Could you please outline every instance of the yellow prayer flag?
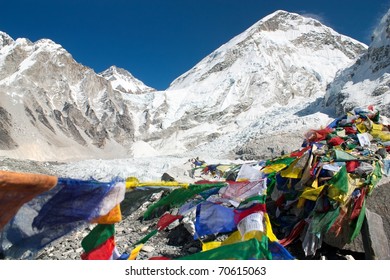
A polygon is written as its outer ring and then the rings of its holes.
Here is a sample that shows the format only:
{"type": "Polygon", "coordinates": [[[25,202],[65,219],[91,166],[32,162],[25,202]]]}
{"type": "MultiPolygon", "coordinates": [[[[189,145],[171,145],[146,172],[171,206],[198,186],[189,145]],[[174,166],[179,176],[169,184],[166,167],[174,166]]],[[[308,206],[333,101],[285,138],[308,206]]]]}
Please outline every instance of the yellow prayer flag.
{"type": "Polygon", "coordinates": [[[316,177],[315,179],[312,183],[311,187],[315,189],[319,187],[318,184],[318,180],[316,177]]]}
{"type": "Polygon", "coordinates": [[[364,133],[369,131],[370,130],[369,125],[370,127],[370,122],[367,123],[366,121],[360,118],[358,119],[357,119],[355,123],[356,127],[360,133],[364,133]]]}
{"type": "Polygon", "coordinates": [[[369,133],[375,138],[378,138],[382,140],[383,141],[390,141],[390,133],[389,131],[373,130],[369,133]]]}
{"type": "Polygon", "coordinates": [[[288,165],[281,163],[279,164],[275,164],[264,167],[261,171],[262,172],[266,174],[269,174],[274,172],[278,172],[283,169],[288,165]]]}
{"type": "Polygon", "coordinates": [[[242,237],[239,231],[236,231],[232,233],[227,239],[223,241],[221,245],[226,245],[236,243],[242,241],[242,237]]]}
{"type": "Polygon", "coordinates": [[[274,234],[272,228],[271,222],[269,217],[267,213],[264,213],[265,225],[266,230],[266,234],[270,241],[272,242],[276,241],[277,242],[279,241],[275,235],[274,234]]]}
{"type": "Polygon", "coordinates": [[[213,249],[214,249],[221,246],[222,244],[222,242],[218,241],[210,241],[212,242],[207,242],[202,244],[202,251],[207,251],[213,249]]]}
{"type": "Polygon", "coordinates": [[[131,188],[140,187],[181,187],[186,188],[190,185],[187,183],[181,183],[174,181],[165,181],[145,182],[140,182],[137,178],[133,177],[128,177],[126,180],[126,187],[127,189],[131,188]]]}
{"type": "Polygon", "coordinates": [[[384,126],[382,125],[384,124],[377,124],[373,123],[372,126],[372,130],[382,131],[384,126]]]}
{"type": "Polygon", "coordinates": [[[120,222],[122,219],[121,213],[120,204],[119,204],[114,207],[114,208],[110,210],[110,212],[103,216],[98,217],[95,219],[91,221],[91,223],[106,224],[114,224],[120,222]]]}
{"type": "Polygon", "coordinates": [[[297,163],[299,159],[298,159],[292,163],[289,167],[281,171],[280,174],[282,177],[289,178],[298,179],[302,177],[302,168],[298,167],[297,168],[297,163]]]}
{"type": "Polygon", "coordinates": [[[132,250],[130,255],[128,259],[129,260],[135,260],[143,246],[145,245],[143,244],[141,244],[139,245],[132,250]]]}
{"type": "Polygon", "coordinates": [[[300,197],[301,198],[307,199],[312,201],[316,201],[322,190],[323,190],[324,186],[320,186],[322,187],[314,188],[310,187],[306,187],[300,197]]]}

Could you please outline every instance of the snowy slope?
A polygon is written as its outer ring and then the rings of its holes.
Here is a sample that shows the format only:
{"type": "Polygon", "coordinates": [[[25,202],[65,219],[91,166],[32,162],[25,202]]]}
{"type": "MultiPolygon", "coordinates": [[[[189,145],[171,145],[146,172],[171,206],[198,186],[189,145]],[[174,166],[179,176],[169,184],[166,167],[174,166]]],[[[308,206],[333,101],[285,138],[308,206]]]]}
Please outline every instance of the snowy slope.
{"type": "Polygon", "coordinates": [[[126,93],[139,94],[154,91],[156,90],[146,85],[143,82],[137,79],[130,73],[126,70],[115,66],[111,66],[110,68],[98,74],[108,80],[111,84],[113,88],[119,91],[126,93]]]}
{"type": "Polygon", "coordinates": [[[323,110],[320,102],[324,95],[327,84],[332,81],[338,71],[352,64],[367,49],[365,45],[338,33],[313,19],[282,11],[277,11],[263,19],[219,48],[173,82],[168,90],[159,92],[147,87],[125,70],[113,67],[98,75],[89,68],[78,63],[59,45],[49,40],[43,40],[33,43],[25,39],[14,40],[2,32],[0,38],[0,110],[1,120],[0,155],[20,158],[62,160],[90,158],[143,157],[161,155],[189,155],[211,156],[215,158],[258,157],[293,149],[301,142],[305,131],[310,128],[326,125],[330,120],[328,112],[323,110]]]}
{"type": "Polygon", "coordinates": [[[326,105],[332,107],[336,107],[337,114],[342,114],[350,110],[355,107],[365,107],[369,105],[373,105],[377,107],[383,115],[390,116],[390,23],[390,10],[383,17],[373,34],[371,43],[367,51],[356,63],[339,73],[328,89],[326,96],[326,105]]]}
{"type": "Polygon", "coordinates": [[[238,151],[245,154],[247,143],[253,141],[260,147],[258,155],[268,150],[277,152],[301,141],[303,133],[306,129],[328,124],[328,115],[319,113],[302,118],[302,112],[307,115],[310,110],[316,112],[315,108],[306,108],[324,96],[327,84],[332,81],[337,71],[352,64],[368,46],[340,34],[313,19],[282,11],[277,11],[263,19],[213,52],[173,82],[166,92],[155,97],[153,104],[146,109],[147,115],[145,122],[149,124],[142,138],[156,149],[166,154],[177,152],[187,153],[192,152],[210,154],[222,157],[231,156],[238,151]],[[288,143],[275,143],[269,140],[272,136],[284,140],[288,134],[293,139],[288,143]]]}

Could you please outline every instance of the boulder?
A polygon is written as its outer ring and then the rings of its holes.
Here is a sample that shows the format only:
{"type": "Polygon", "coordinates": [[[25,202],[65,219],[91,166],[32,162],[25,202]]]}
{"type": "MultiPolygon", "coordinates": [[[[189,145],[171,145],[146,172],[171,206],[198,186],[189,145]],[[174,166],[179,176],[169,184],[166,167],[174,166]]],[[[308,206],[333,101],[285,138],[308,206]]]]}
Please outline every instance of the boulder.
{"type": "Polygon", "coordinates": [[[383,223],[381,216],[367,209],[366,210],[366,217],[363,224],[362,229],[362,235],[363,243],[365,250],[366,259],[375,260],[390,260],[390,253],[388,241],[384,228],[383,223]]]}

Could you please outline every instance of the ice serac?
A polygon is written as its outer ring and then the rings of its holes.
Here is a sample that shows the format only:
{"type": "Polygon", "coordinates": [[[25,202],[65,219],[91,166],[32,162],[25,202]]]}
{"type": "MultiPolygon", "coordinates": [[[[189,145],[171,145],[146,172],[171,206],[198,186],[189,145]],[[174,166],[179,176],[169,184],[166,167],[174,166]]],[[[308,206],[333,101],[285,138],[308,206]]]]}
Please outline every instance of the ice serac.
{"type": "Polygon", "coordinates": [[[155,99],[155,107],[148,108],[147,112],[151,120],[149,139],[144,136],[152,145],[168,151],[184,151],[192,150],[196,153],[210,153],[216,156],[228,155],[230,151],[243,155],[263,152],[276,153],[301,143],[303,131],[312,126],[317,127],[324,124],[324,116],[319,113],[309,116],[307,112],[314,113],[316,108],[305,109],[308,105],[324,97],[327,84],[331,82],[338,71],[350,65],[367,49],[366,45],[338,33],[314,19],[283,11],[277,11],[258,22],[210,54],[188,71],[172,82],[165,94],[155,99]]]}
{"type": "Polygon", "coordinates": [[[134,77],[131,73],[124,69],[115,66],[111,66],[110,68],[98,74],[103,77],[109,81],[114,89],[118,90],[125,93],[137,94],[141,94],[143,93],[156,91],[155,89],[150,87],[146,85],[141,81],[134,77]]]}
{"type": "Polygon", "coordinates": [[[356,107],[365,107],[369,105],[373,105],[385,116],[390,117],[390,9],[383,17],[373,33],[371,43],[368,49],[354,64],[340,72],[335,79],[330,85],[327,91],[325,100],[327,106],[335,107],[338,116],[356,107]]]}
{"type": "Polygon", "coordinates": [[[99,76],[91,69],[76,62],[68,52],[59,45],[48,39],[40,40],[34,43],[26,39],[13,40],[2,32],[1,36],[0,63],[0,113],[2,117],[0,121],[2,134],[0,141],[0,155],[4,155],[19,158],[42,159],[55,159],[62,160],[78,158],[117,156],[123,155],[129,148],[134,139],[134,130],[128,107],[123,100],[121,92],[113,89],[107,80],[99,76]]]}

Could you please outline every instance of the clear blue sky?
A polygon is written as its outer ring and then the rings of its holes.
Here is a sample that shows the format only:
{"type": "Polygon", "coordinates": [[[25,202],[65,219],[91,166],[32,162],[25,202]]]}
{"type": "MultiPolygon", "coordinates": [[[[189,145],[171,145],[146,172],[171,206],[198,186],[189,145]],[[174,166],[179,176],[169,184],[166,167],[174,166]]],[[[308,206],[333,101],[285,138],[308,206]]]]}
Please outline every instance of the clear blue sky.
{"type": "Polygon", "coordinates": [[[172,81],[220,46],[245,30],[265,16],[280,9],[305,15],[309,14],[340,33],[369,44],[372,31],[380,19],[390,7],[390,0],[3,0],[0,6],[0,31],[5,32],[15,39],[23,37],[34,41],[44,38],[48,38],[63,46],[80,63],[92,68],[98,73],[113,65],[126,69],[147,85],[160,90],[166,89],[172,81]]]}

